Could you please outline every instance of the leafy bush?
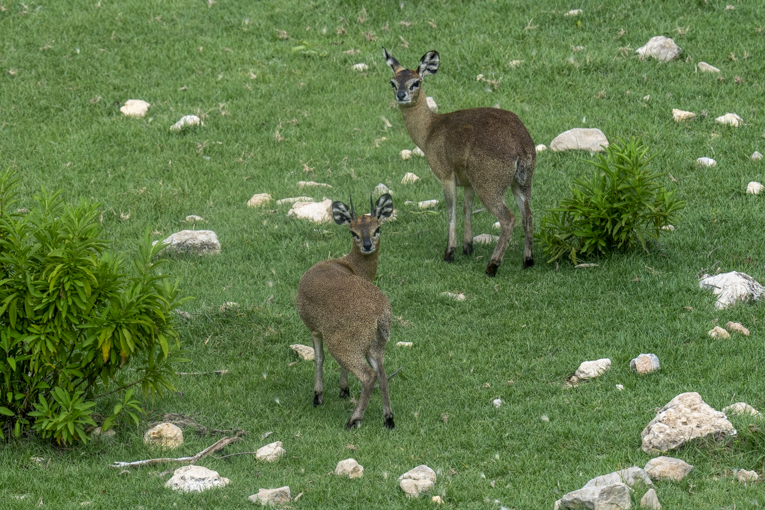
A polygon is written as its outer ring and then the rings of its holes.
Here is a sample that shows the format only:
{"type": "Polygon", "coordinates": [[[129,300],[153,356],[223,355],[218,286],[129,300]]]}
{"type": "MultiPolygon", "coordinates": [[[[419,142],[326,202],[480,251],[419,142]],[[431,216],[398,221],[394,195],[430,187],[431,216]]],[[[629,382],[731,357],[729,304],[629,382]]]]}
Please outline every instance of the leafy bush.
{"type": "Polygon", "coordinates": [[[590,161],[596,168],[591,177],[576,179],[571,189],[573,196],[561,201],[559,207],[551,209],[543,216],[537,240],[541,243],[548,262],[552,262],[567,254],[574,264],[579,258],[632,249],[639,245],[647,252],[646,241],[658,239],[663,227],[677,221],[676,213],[685,206],[685,202],[677,199],[674,191],[668,192],[659,183],[659,179],[667,173],[652,171],[647,168],[654,155],[648,156],[649,149],[634,139],[626,143],[621,140],[607,148],[605,155],[598,155],[597,161],[590,161]]]}
{"type": "Polygon", "coordinates": [[[173,363],[180,362],[180,346],[172,312],[184,299],[178,299],[178,288],[157,272],[164,260],[152,261],[163,245],[152,246],[148,230],[137,257],[131,260],[132,274],[122,273],[123,259],[108,252],[98,219],[98,206],[84,201],[73,207],[63,203],[58,193],[35,196],[37,206],[25,216],[11,211],[16,200],[18,181],[10,171],[0,174],[0,379],[0,438],[10,433],[18,437],[30,428],[46,438],[51,437],[64,444],[87,440],[86,426],[95,426],[92,413],[96,398],[122,392],[123,400],[105,420],[104,429],[127,417],[137,422],[139,407],[127,388],[140,384],[145,395],[173,390],[173,363]]]}

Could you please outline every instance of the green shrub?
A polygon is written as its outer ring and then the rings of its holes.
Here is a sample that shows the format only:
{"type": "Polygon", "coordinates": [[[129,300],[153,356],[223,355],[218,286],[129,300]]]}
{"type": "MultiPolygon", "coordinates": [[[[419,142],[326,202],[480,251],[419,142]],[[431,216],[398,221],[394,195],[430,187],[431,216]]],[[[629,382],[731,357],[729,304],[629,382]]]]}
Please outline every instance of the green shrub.
{"type": "Polygon", "coordinates": [[[131,260],[132,274],[122,273],[123,259],[108,252],[98,219],[98,205],[82,201],[75,207],[63,204],[58,193],[35,196],[37,206],[24,216],[13,211],[19,181],[8,171],[0,175],[0,379],[0,437],[19,436],[30,428],[46,438],[51,437],[64,444],[87,440],[85,428],[96,425],[92,417],[96,399],[121,391],[123,400],[104,421],[104,429],[114,425],[115,420],[128,418],[137,422],[140,408],[127,388],[140,384],[145,396],[173,389],[173,364],[180,361],[180,344],[174,326],[173,309],[186,299],[178,299],[178,288],[157,272],[164,260],[151,261],[163,245],[152,246],[148,231],[136,257],[131,260]]]}
{"type": "Polygon", "coordinates": [[[640,246],[647,251],[646,240],[657,240],[664,226],[677,221],[677,212],[685,206],[685,202],[677,199],[674,191],[668,192],[658,182],[666,173],[652,171],[647,168],[654,155],[648,156],[649,149],[634,139],[627,143],[621,140],[607,148],[605,155],[598,155],[597,161],[590,161],[596,168],[591,177],[576,179],[571,189],[573,196],[561,201],[559,207],[548,210],[542,219],[537,239],[550,263],[566,255],[576,264],[578,258],[607,254],[614,251],[625,251],[640,246]]]}

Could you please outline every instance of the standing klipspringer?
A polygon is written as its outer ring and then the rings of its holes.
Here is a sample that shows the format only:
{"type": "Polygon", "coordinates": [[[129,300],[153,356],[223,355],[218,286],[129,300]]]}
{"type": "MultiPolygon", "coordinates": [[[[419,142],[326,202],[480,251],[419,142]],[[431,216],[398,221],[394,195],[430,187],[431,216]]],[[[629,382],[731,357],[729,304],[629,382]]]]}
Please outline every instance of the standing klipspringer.
{"type": "Polygon", "coordinates": [[[351,428],[362,420],[376,381],[378,381],[383,402],[384,427],[395,428],[389,396],[387,378],[384,367],[385,347],[390,335],[392,315],[390,303],[385,295],[372,283],[377,272],[380,241],[380,226],[384,219],[390,217],[393,211],[392,197],[385,193],[375,203],[371,201],[371,214],[356,217],[352,202],[350,208],[341,202],[332,202],[333,220],[340,225],[349,225],[353,239],[352,250],[345,257],[318,262],[301,277],[296,300],[299,316],[312,334],[315,356],[314,406],[323,404],[323,384],[322,371],[324,358],[323,343],[326,343],[329,352],[341,366],[340,385],[340,398],[349,397],[348,372],[352,372],[362,383],[363,389],[353,413],[345,427],[351,428]]]}
{"type": "Polygon", "coordinates": [[[486,275],[495,276],[511,238],[515,220],[505,203],[505,191],[511,188],[520,211],[525,238],[523,268],[533,267],[533,227],[530,206],[532,177],[536,162],[536,150],[532,139],[524,125],[514,113],[496,108],[477,108],[442,114],[433,113],[428,107],[422,85],[423,76],[436,73],[439,66],[439,54],[432,50],[423,56],[416,71],[405,68],[383,48],[384,58],[395,74],[391,82],[408,133],[414,142],[424,153],[431,170],[442,183],[449,221],[447,246],[444,256],[444,261],[453,262],[456,248],[456,187],[464,187],[463,211],[465,218],[463,253],[471,254],[473,250],[472,211],[475,193],[487,209],[498,219],[501,226],[501,234],[486,269],[486,275]]]}

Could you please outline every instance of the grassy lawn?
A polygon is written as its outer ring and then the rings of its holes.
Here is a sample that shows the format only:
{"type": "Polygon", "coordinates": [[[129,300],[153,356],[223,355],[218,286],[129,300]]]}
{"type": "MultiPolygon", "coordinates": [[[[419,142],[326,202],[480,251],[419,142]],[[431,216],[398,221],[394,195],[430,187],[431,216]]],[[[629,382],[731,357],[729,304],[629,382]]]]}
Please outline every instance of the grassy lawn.
{"type": "MultiPolygon", "coordinates": [[[[765,283],[764,198],[745,194],[747,182],[765,180],[765,161],[750,161],[753,151],[764,152],[765,3],[749,0],[665,2],[660,0],[419,2],[170,0],[0,1],[0,171],[11,168],[21,177],[23,208],[41,188],[62,190],[67,202],[89,197],[103,205],[103,225],[117,252],[132,253],[148,227],[156,240],[189,227],[215,230],[222,245],[221,256],[173,258],[165,270],[180,278],[192,320],[180,323],[182,341],[192,361],[178,370],[191,372],[227,369],[228,375],[179,378],[175,395],[144,403],[151,414],[140,428],[119,428],[116,441],[65,449],[30,438],[0,446],[0,507],[80,508],[88,500],[93,508],[239,508],[259,489],[289,485],[293,495],[304,494],[291,508],[430,508],[430,496],[411,501],[398,489],[397,476],[424,462],[439,473],[435,489],[449,508],[552,508],[554,501],[594,477],[650,460],[640,449],[640,433],[658,409],[679,393],[696,390],[716,410],[741,400],[765,412],[763,305],[742,305],[718,312],[712,294],[698,289],[699,271],[742,271],[765,283]],[[663,184],[688,203],[674,232],[644,251],[595,260],[599,267],[575,270],[569,262],[548,265],[538,244],[534,269],[521,270],[523,233],[519,223],[496,279],[482,272],[494,246],[478,245],[470,258],[458,251],[454,265],[442,262],[447,226],[441,186],[421,157],[403,161],[398,152],[414,147],[395,108],[381,45],[410,69],[431,48],[441,53],[441,69],[423,84],[442,112],[494,104],[517,113],[538,145],[573,127],[599,127],[611,141],[636,136],[660,153],[651,166],[670,173],[663,184]],[[389,298],[396,316],[385,362],[388,373],[404,367],[389,383],[397,429],[384,430],[379,392],[374,392],[361,429],[343,430],[354,405],[337,397],[338,364],[325,363],[325,404],[313,408],[313,363],[297,361],[288,344],[311,342],[293,304],[299,279],[315,262],[350,250],[347,227],[287,219],[288,204],[250,209],[245,204],[254,193],[270,193],[275,199],[304,195],[367,204],[369,192],[381,181],[391,188],[399,219],[384,226],[377,284],[389,298]],[[109,464],[159,456],[142,443],[145,424],[171,412],[189,415],[210,428],[247,430],[245,438],[222,453],[250,452],[269,442],[281,440],[288,454],[276,464],[259,464],[249,454],[200,463],[232,480],[227,488],[191,495],[165,490],[167,464],[121,473],[109,464]],[[640,61],[634,51],[656,35],[672,36],[684,51],[675,62],[640,61]],[[563,384],[582,361],[611,357],[612,369],[597,379],[569,390],[563,384]],[[663,370],[642,378],[630,371],[628,362],[642,352],[658,354],[663,370]],[[741,321],[753,334],[721,341],[707,337],[708,329],[728,321],[741,321]],[[350,456],[366,468],[361,480],[341,479],[328,473],[350,456]],[[118,110],[127,99],[143,99],[152,105],[144,119],[124,117],[118,110]],[[205,126],[178,133],[168,128],[187,113],[201,116],[205,126]],[[740,114],[746,124],[737,128],[716,124],[714,118],[729,112],[740,114]],[[440,206],[427,213],[403,202],[436,198],[440,206]],[[682,124],[672,121],[672,108],[694,111],[698,117],[682,124]],[[700,60],[721,68],[721,75],[697,72],[700,60]],[[297,187],[305,179],[331,184],[333,189],[297,187]],[[694,161],[704,155],[718,160],[715,167],[699,168],[694,161]],[[449,301],[441,292],[464,292],[466,301],[449,301]],[[399,183],[407,171],[422,177],[413,185],[399,183]],[[195,227],[183,221],[191,213],[206,219],[195,227]],[[224,302],[237,302],[240,308],[220,312],[224,302]]],[[[739,467],[765,473],[764,424],[756,419],[730,417],[740,436],[726,444],[694,444],[672,454],[696,466],[684,482],[656,484],[663,508],[757,508],[765,505],[762,486],[737,484],[732,473],[739,467]]],[[[531,207],[537,220],[567,195],[573,179],[591,172],[587,153],[539,153],[531,207]]],[[[217,440],[188,431],[177,456],[193,455],[217,440]]],[[[493,233],[494,217],[485,211],[474,216],[474,234],[493,233]]],[[[361,385],[351,377],[352,395],[361,385]]]]}

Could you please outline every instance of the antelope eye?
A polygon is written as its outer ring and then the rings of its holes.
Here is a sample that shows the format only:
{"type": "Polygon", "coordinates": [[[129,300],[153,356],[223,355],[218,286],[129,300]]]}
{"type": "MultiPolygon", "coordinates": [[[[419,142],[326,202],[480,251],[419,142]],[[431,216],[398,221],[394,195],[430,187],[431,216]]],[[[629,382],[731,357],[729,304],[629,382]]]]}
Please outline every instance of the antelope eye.
{"type": "Polygon", "coordinates": [[[396,90],[396,84],[394,82],[390,82],[391,85],[394,90],[396,90]]]}
{"type": "Polygon", "coordinates": [[[351,231],[351,233],[354,239],[360,239],[360,238],[355,232],[351,231]]]}
{"type": "Polygon", "coordinates": [[[379,236],[380,232],[380,228],[378,227],[374,232],[374,234],[372,234],[376,237],[379,236]]]}
{"type": "Polygon", "coordinates": [[[416,88],[419,87],[420,83],[419,81],[416,81],[412,83],[409,88],[410,88],[410,91],[412,91],[416,88]]]}

